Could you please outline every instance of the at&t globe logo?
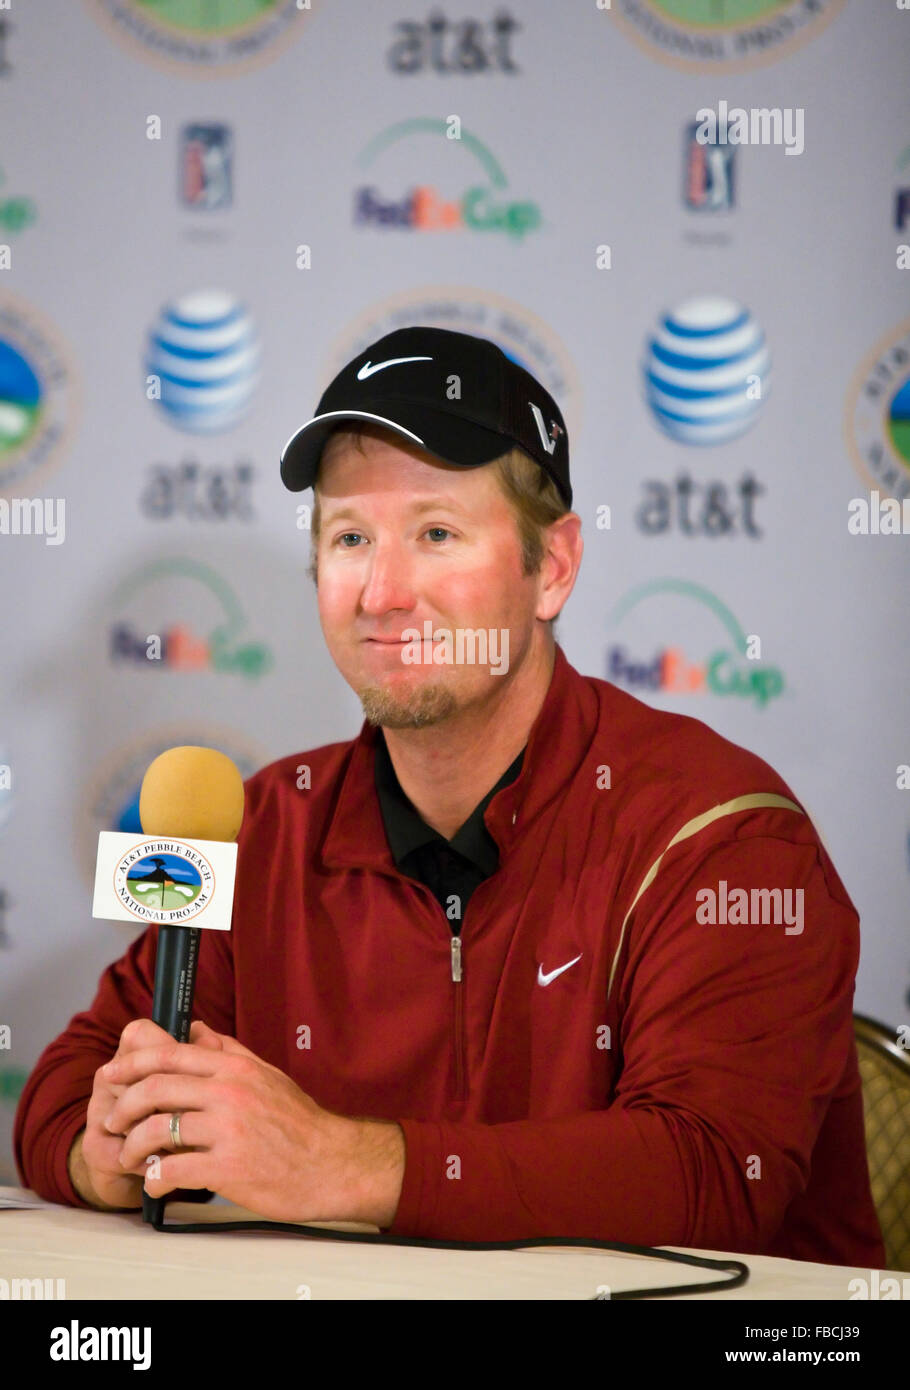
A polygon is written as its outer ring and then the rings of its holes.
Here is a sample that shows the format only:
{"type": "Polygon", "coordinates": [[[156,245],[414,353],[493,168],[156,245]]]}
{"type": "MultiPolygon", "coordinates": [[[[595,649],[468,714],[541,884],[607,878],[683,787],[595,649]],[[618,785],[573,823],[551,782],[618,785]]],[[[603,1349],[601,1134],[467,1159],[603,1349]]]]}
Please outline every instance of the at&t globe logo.
{"type": "Polygon", "coordinates": [[[770,384],[770,356],[762,331],[748,310],[731,299],[715,296],[692,297],[664,316],[647,345],[643,369],[645,396],[658,426],[673,439],[689,445],[707,445],[727,442],[746,432],[754,422],[770,384]]]}
{"type": "Polygon", "coordinates": [[[164,306],[149,336],[145,364],[147,395],[158,403],[175,426],[192,433],[209,434],[226,430],[240,421],[247,412],[260,376],[260,344],[249,312],[230,294],[217,290],[205,290],[188,294],[164,306]]]}

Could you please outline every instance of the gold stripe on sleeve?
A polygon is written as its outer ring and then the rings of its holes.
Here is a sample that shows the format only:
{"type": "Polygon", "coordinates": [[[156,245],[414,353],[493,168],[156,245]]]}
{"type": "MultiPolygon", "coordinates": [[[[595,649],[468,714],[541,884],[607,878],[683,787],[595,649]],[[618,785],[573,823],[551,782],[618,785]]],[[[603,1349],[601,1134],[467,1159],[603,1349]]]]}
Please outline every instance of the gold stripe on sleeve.
{"type": "Polygon", "coordinates": [[[654,880],[665,855],[672,847],[696,834],[706,826],[723,817],[742,811],[756,808],[775,807],[792,810],[805,815],[803,808],[788,798],[778,794],[768,793],[752,793],[737,797],[720,804],[686,822],[671,840],[665,849],[649,868],[623,920],[619,941],[614,957],[609,980],[607,998],[609,999],[629,917],[643,894],[654,880]]]}

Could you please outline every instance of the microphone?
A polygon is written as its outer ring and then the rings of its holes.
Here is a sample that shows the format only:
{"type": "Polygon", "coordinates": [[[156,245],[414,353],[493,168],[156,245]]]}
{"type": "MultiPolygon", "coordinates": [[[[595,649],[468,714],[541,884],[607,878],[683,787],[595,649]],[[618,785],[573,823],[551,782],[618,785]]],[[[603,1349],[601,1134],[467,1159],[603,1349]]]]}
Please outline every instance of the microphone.
{"type": "MultiPolygon", "coordinates": [[[[144,834],[171,840],[236,841],[244,813],[244,790],[241,775],[233,761],[220,751],[206,747],[180,746],[165,751],[150,763],[142,783],[139,806],[141,826],[144,834]]],[[[189,1039],[201,927],[160,922],[158,932],[152,1020],[181,1043],[189,1039]]],[[[142,1200],[143,1221],[157,1225],[163,1219],[166,1197],[153,1198],[143,1189],[142,1200]]],[[[160,877],[163,902],[167,874],[159,862],[154,872],[160,877]]]]}

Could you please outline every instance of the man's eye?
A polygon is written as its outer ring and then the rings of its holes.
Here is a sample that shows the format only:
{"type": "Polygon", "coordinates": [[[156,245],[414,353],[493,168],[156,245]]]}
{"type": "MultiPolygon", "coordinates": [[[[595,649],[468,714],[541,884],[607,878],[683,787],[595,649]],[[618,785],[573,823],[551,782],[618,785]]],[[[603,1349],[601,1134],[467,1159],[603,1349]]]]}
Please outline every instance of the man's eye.
{"type": "MultiPolygon", "coordinates": [[[[451,536],[453,533],[446,528],[440,527],[431,527],[426,530],[424,534],[439,533],[443,536],[451,536]]],[[[351,537],[362,539],[361,533],[349,532],[341,534],[337,539],[336,544],[344,542],[351,537]]],[[[345,544],[341,548],[358,548],[354,546],[349,546],[345,544]]]]}

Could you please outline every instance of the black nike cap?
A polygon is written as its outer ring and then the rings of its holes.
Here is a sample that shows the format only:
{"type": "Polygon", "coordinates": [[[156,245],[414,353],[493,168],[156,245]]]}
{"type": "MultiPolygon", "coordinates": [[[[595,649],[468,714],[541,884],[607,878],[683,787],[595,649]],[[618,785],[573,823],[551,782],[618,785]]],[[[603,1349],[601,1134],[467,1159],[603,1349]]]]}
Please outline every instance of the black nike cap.
{"type": "Polygon", "coordinates": [[[350,361],[334,378],[319,400],[315,415],[291,435],[280,456],[281,480],[290,491],[300,491],[314,484],[322,451],[330,433],[348,418],[375,422],[395,431],[446,463],[472,468],[491,462],[518,444],[552,479],[570,508],[572,504],[566,424],[553,398],[529,372],[514,362],[492,341],[472,335],[429,326],[411,326],[388,333],[350,361]]]}

